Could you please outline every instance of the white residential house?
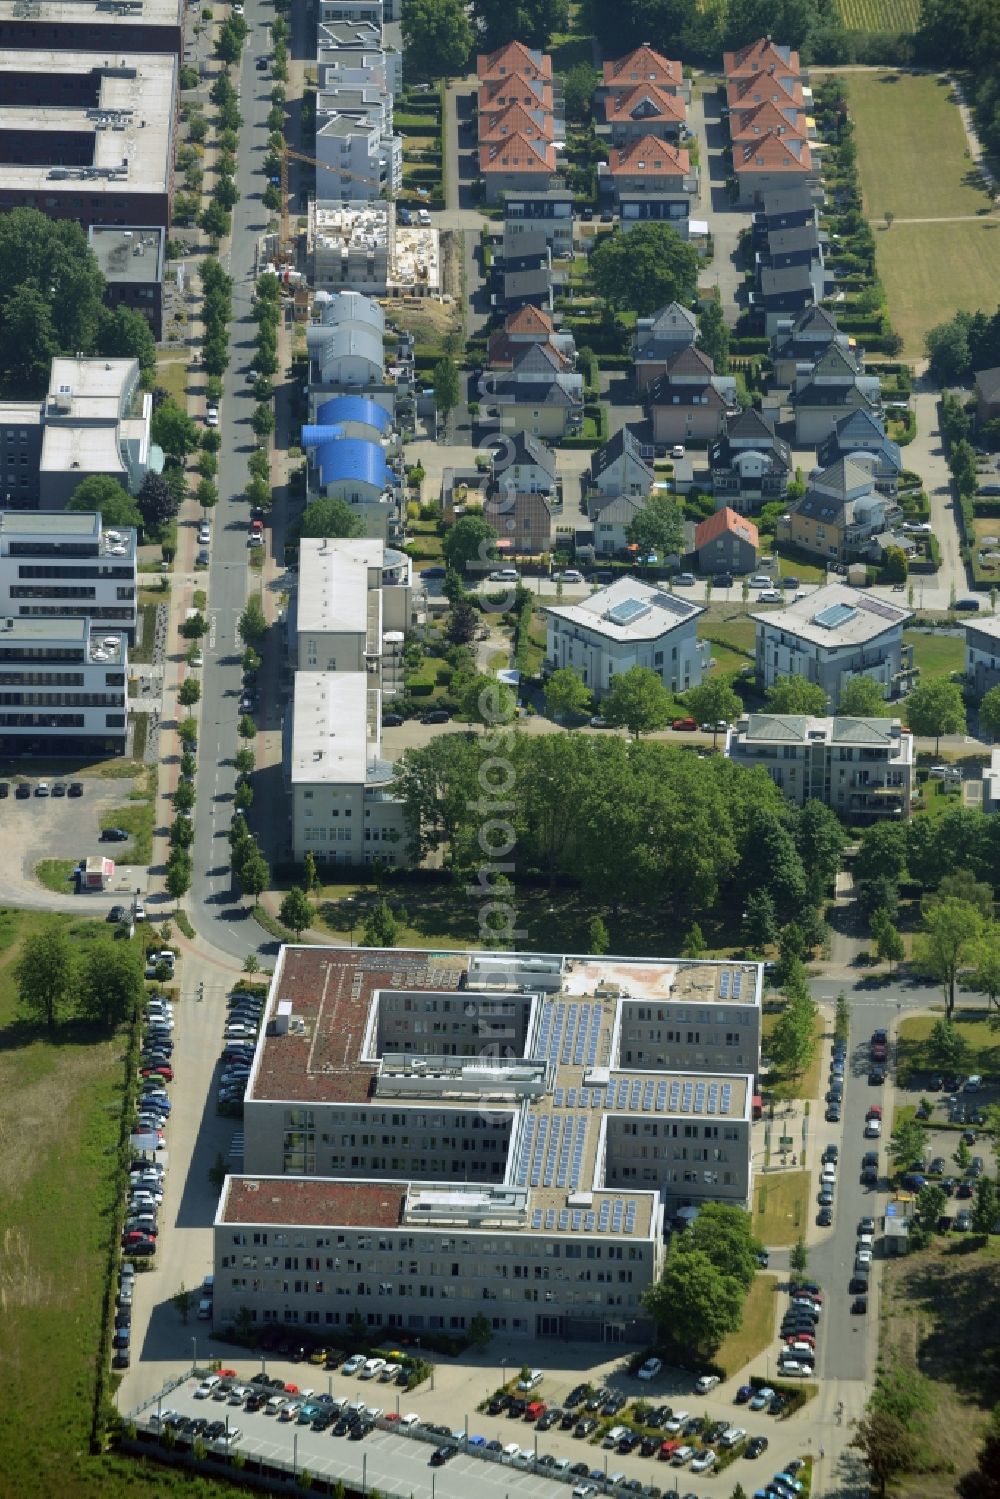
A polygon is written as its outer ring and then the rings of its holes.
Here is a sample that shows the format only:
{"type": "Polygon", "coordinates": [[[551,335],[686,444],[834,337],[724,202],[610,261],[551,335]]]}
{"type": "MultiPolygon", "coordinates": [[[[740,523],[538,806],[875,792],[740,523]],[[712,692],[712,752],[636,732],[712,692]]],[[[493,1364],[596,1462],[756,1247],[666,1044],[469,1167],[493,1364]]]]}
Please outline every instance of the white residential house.
{"type": "Polygon", "coordinates": [[[104,529],[100,514],[80,512],[0,510],[0,616],[17,619],[83,616],[100,626],[123,630],[130,642],[134,641],[137,615],[137,540],[134,528],[104,529]]]}
{"type": "Polygon", "coordinates": [[[626,577],[576,603],[548,607],[545,611],[548,620],[546,666],[549,671],[567,667],[575,671],[598,698],[609,690],[616,676],[638,665],[655,671],[670,692],[681,692],[700,683],[706,660],[707,644],[696,637],[696,622],[704,608],[631,577],[626,577]]]}
{"type": "Polygon", "coordinates": [[[830,706],[835,710],[843,684],[857,675],[869,676],[879,683],[888,699],[907,689],[912,671],[912,647],[903,644],[903,630],[912,613],[908,609],[839,583],[825,586],[786,607],[751,615],[756,624],[756,662],[759,684],[765,690],[789,675],[799,675],[825,689],[830,706]]]}
{"type": "Polygon", "coordinates": [[[915,770],[913,737],[898,718],[815,717],[753,713],[728,728],[725,755],[745,768],[763,767],[789,800],[800,806],[815,797],[850,821],[887,818],[902,820],[909,819],[915,770]]]}
{"type": "Polygon", "coordinates": [[[292,651],[298,671],[367,671],[374,685],[389,697],[401,686],[403,636],[412,624],[412,563],[409,557],[376,539],[303,538],[300,544],[298,580],[295,598],[292,651]]]}
{"type": "Polygon", "coordinates": [[[1000,682],[1000,615],[978,615],[965,625],[965,675],[971,691],[978,698],[1000,682]]]}

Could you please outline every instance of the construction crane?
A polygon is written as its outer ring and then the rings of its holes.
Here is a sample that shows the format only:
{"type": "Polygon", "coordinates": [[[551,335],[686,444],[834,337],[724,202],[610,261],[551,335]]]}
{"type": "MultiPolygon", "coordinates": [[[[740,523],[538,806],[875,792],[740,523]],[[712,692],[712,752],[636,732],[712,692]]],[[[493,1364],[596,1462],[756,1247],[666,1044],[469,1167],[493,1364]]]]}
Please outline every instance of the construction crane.
{"type": "MultiPolygon", "coordinates": [[[[328,171],[336,171],[341,178],[364,183],[370,188],[375,182],[375,178],[352,173],[292,148],[285,142],[282,146],[280,153],[281,220],[279,250],[282,263],[287,263],[291,258],[292,249],[290,227],[288,178],[288,161],[292,159],[328,171]]],[[[393,216],[394,193],[390,181],[384,193],[384,200],[388,201],[390,222],[393,216]]]]}

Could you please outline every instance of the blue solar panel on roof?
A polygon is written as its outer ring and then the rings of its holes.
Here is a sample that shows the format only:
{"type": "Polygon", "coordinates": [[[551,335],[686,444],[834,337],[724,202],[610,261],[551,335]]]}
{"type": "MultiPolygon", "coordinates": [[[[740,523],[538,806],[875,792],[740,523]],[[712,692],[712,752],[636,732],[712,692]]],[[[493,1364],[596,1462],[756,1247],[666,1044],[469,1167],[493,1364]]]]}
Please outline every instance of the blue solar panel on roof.
{"type": "Polygon", "coordinates": [[[733,979],[732,996],[735,1001],[740,998],[743,978],[743,974],[741,970],[734,972],[733,979]]]}
{"type": "Polygon", "coordinates": [[[729,996],[729,985],[730,975],[728,970],[723,969],[720,975],[720,997],[726,1000],[729,996]]]}
{"type": "Polygon", "coordinates": [[[542,1209],[535,1209],[532,1213],[532,1228],[536,1230],[540,1229],[542,1224],[542,1209]]]}
{"type": "Polygon", "coordinates": [[[857,610],[854,606],[843,603],[836,603],[818,612],[812,622],[824,629],[834,629],[851,619],[857,614],[857,610]]]}
{"type": "Polygon", "coordinates": [[[621,626],[626,626],[650,612],[651,608],[650,604],[644,600],[630,597],[618,602],[608,610],[605,617],[611,622],[621,626]]]}

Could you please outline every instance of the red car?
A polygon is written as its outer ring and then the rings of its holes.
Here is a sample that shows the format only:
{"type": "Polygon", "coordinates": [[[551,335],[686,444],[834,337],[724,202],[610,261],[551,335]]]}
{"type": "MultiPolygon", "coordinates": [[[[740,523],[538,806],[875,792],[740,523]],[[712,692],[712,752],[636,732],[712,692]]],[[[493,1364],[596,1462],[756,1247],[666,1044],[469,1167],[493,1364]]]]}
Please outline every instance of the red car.
{"type": "Polygon", "coordinates": [[[686,717],[673,720],[671,728],[675,731],[687,731],[696,730],[698,727],[697,721],[691,717],[686,717]]]}
{"type": "Polygon", "coordinates": [[[141,1074],[143,1078],[154,1077],[159,1077],[166,1081],[173,1081],[174,1075],[171,1064],[160,1064],[153,1067],[142,1068],[141,1074]]]}
{"type": "Polygon", "coordinates": [[[784,1343],[803,1342],[808,1344],[815,1348],[815,1337],[810,1333],[798,1332],[782,1335],[784,1343]]]}
{"type": "Polygon", "coordinates": [[[880,1120],[882,1119],[882,1106],[874,1105],[867,1110],[866,1117],[868,1121],[875,1119],[880,1120]]]}

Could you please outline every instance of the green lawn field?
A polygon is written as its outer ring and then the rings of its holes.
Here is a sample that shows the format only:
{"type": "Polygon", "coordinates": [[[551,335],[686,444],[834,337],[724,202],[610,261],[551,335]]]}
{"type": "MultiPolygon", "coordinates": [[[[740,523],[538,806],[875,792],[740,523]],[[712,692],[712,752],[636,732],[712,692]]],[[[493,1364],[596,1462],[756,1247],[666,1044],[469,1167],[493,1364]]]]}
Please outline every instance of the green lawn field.
{"type": "Polygon", "coordinates": [[[950,318],[956,311],[996,308],[1000,279],[1000,221],[993,218],[954,223],[893,225],[891,231],[876,233],[878,272],[885,286],[892,323],[903,338],[906,356],[919,358],[924,352],[923,342],[926,331],[950,318]]]}
{"type": "Polygon", "coordinates": [[[959,112],[947,82],[937,77],[889,73],[853,73],[847,76],[848,104],[855,126],[858,163],[866,212],[875,224],[890,209],[897,218],[942,217],[975,213],[992,205],[989,197],[978,184],[965,180],[971,168],[959,112]]]}

